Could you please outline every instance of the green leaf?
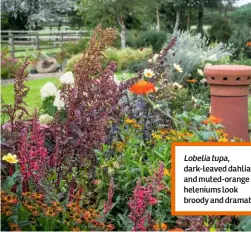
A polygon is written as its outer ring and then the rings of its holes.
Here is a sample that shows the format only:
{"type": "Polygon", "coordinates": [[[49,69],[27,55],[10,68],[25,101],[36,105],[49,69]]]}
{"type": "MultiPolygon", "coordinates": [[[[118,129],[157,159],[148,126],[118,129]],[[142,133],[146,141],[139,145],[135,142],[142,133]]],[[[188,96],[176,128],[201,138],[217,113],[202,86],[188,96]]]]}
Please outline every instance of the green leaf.
{"type": "Polygon", "coordinates": [[[206,119],[206,117],[204,116],[196,115],[191,118],[193,119],[197,122],[201,122],[201,121],[206,119]]]}
{"type": "Polygon", "coordinates": [[[251,216],[241,216],[240,218],[239,216],[240,222],[239,226],[245,231],[251,231],[251,216]]]}
{"type": "Polygon", "coordinates": [[[17,181],[20,176],[19,171],[20,170],[18,170],[14,172],[12,176],[8,176],[4,182],[2,184],[2,189],[4,190],[8,190],[12,188],[17,181]]]}
{"type": "Polygon", "coordinates": [[[210,138],[211,137],[214,135],[214,132],[202,131],[198,133],[201,135],[201,136],[203,140],[204,141],[208,141],[210,138]]]}
{"type": "Polygon", "coordinates": [[[131,221],[127,216],[122,214],[118,214],[119,217],[122,222],[125,229],[131,231],[132,231],[133,226],[131,221]]]}

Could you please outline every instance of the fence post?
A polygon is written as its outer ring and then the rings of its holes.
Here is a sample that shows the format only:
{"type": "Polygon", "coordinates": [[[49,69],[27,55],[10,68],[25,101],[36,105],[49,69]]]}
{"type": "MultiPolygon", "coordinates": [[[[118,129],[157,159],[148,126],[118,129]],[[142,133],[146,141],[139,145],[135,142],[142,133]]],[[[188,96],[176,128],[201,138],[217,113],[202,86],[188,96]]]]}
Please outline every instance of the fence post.
{"type": "Polygon", "coordinates": [[[60,41],[61,51],[63,51],[63,32],[61,32],[60,37],[60,41]]]}
{"type": "Polygon", "coordinates": [[[39,32],[37,32],[36,35],[36,49],[39,50],[40,50],[40,47],[39,42],[40,44],[39,37],[39,32]]]}
{"type": "Polygon", "coordinates": [[[81,41],[82,38],[82,30],[79,31],[79,37],[81,41]]]}
{"type": "Polygon", "coordinates": [[[15,57],[14,42],[14,34],[9,31],[9,42],[11,55],[14,59],[15,57]]]}

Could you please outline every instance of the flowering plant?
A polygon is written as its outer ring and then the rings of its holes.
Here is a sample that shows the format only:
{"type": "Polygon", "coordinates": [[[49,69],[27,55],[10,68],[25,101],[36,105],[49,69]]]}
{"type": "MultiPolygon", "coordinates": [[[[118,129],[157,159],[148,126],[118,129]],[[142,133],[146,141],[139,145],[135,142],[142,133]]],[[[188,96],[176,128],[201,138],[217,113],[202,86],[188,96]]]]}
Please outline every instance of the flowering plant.
{"type": "Polygon", "coordinates": [[[1,78],[6,79],[8,79],[13,78],[13,74],[18,68],[21,64],[19,60],[15,58],[10,57],[6,56],[9,54],[8,50],[4,50],[2,51],[1,52],[1,78]]]}

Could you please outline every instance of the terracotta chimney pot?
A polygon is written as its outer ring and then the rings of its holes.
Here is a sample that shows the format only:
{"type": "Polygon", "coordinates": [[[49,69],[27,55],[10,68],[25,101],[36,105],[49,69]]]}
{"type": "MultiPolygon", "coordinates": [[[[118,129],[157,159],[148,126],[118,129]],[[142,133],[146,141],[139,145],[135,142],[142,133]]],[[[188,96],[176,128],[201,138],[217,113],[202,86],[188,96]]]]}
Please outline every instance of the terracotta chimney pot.
{"type": "Polygon", "coordinates": [[[228,133],[230,139],[236,136],[248,142],[250,138],[249,136],[248,107],[248,103],[249,85],[251,85],[251,66],[237,65],[212,65],[214,66],[209,66],[204,69],[204,73],[206,77],[207,82],[210,86],[211,100],[211,115],[223,119],[222,123],[225,128],[226,133],[228,133]]]}

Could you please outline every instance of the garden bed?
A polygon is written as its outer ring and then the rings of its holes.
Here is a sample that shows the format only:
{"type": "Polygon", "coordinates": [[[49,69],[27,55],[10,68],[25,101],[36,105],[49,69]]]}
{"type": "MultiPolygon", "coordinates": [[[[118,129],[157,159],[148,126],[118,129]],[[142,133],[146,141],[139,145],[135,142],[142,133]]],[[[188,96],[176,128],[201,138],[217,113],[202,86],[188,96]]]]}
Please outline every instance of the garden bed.
{"type": "Polygon", "coordinates": [[[188,33],[180,33],[172,38],[161,52],[135,78],[133,73],[122,80],[122,74],[117,75],[118,82],[114,77],[116,63],[112,61],[102,66],[103,51],[112,44],[116,36],[116,31],[110,28],[103,30],[99,25],[95,30],[89,46],[72,70],[65,73],[58,79],[54,77],[27,81],[25,73],[28,64],[26,61],[15,73],[15,86],[9,85],[3,87],[4,99],[2,106],[2,113],[9,121],[2,123],[2,195],[1,199],[2,211],[2,230],[45,231],[92,231],[97,230],[154,231],[207,231],[240,230],[249,228],[250,217],[220,216],[171,216],[171,142],[228,142],[241,141],[240,137],[229,138],[221,124],[223,119],[210,115],[210,97],[209,88],[202,70],[210,56],[221,58],[230,54],[223,45],[217,45],[213,49],[206,46],[200,35],[194,36],[188,33]],[[192,45],[195,51],[189,52],[192,45]]]}

